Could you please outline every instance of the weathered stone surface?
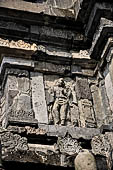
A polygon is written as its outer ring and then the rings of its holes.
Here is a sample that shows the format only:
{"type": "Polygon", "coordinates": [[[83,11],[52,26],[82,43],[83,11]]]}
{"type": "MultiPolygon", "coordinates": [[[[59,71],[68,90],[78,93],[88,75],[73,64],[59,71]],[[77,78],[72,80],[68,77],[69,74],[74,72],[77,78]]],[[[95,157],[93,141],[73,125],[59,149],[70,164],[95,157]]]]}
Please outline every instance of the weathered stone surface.
{"type": "Polygon", "coordinates": [[[23,66],[24,67],[28,67],[26,68],[30,67],[28,68],[34,68],[34,62],[32,60],[28,60],[20,58],[8,57],[3,57],[3,59],[1,63],[0,72],[1,73],[3,69],[3,67],[7,64],[8,65],[15,66],[15,65],[19,67],[23,66]]]}
{"type": "Polygon", "coordinates": [[[5,153],[6,155],[8,151],[21,150],[26,150],[24,151],[28,150],[27,138],[23,137],[20,137],[22,136],[15,134],[14,136],[13,133],[7,132],[3,133],[1,135],[1,143],[3,148],[2,149],[3,154],[5,157],[5,153]]]}
{"type": "Polygon", "coordinates": [[[92,99],[91,92],[89,88],[89,86],[87,78],[81,78],[77,77],[76,80],[76,84],[77,98],[80,99],[87,99],[91,100],[92,99]]]}
{"type": "Polygon", "coordinates": [[[67,133],[68,134],[71,135],[73,139],[78,139],[82,138],[83,139],[90,140],[94,137],[93,136],[99,135],[101,133],[100,129],[96,128],[85,128],[75,127],[63,126],[45,125],[39,124],[39,128],[44,129],[46,132],[48,136],[54,136],[61,137],[65,137],[67,133]]]}
{"type": "Polygon", "coordinates": [[[16,68],[18,69],[12,68],[6,68],[5,76],[6,75],[14,75],[18,77],[27,77],[28,79],[29,75],[29,71],[24,69],[20,69],[16,68]]]}
{"type": "MultiPolygon", "coordinates": [[[[113,85],[113,58],[110,59],[109,67],[110,75],[112,83],[113,85]]],[[[110,55],[109,53],[109,57],[113,56],[112,55],[112,51],[110,55]]]]}
{"type": "Polygon", "coordinates": [[[46,86],[45,85],[46,91],[46,97],[48,108],[49,118],[49,122],[50,124],[67,125],[72,125],[77,126],[78,124],[79,113],[78,112],[77,102],[75,88],[75,83],[72,79],[68,77],[64,79],[63,78],[55,79],[53,83],[52,82],[53,86],[51,86],[51,81],[49,84],[49,77],[48,75],[48,79],[44,80],[47,82],[45,82],[46,86]],[[76,112],[75,110],[76,108],[76,112]]]}
{"type": "Polygon", "coordinates": [[[82,147],[81,147],[76,139],[72,139],[71,137],[63,137],[65,138],[60,138],[58,139],[58,143],[57,143],[61,153],[67,154],[70,155],[75,155],[79,153],[82,149],[82,147]]]}
{"type": "Polygon", "coordinates": [[[70,66],[64,65],[57,65],[52,63],[37,61],[39,62],[35,62],[35,71],[40,71],[46,73],[44,72],[48,73],[46,72],[51,73],[49,72],[56,74],[61,74],[65,75],[66,74],[70,74],[70,66]]]}
{"type": "Polygon", "coordinates": [[[80,127],[91,127],[89,128],[94,127],[96,126],[96,122],[94,113],[92,105],[92,102],[87,99],[83,99],[79,101],[78,102],[79,109],[80,115],[80,127]]]}
{"type": "Polygon", "coordinates": [[[31,107],[31,102],[30,89],[31,91],[30,85],[30,81],[28,77],[22,77],[8,76],[7,85],[8,83],[8,107],[7,105],[8,111],[8,117],[12,117],[18,119],[31,119],[35,116],[34,115],[33,111],[31,107]]]}
{"type": "Polygon", "coordinates": [[[31,78],[32,94],[32,99],[33,109],[35,114],[35,118],[37,119],[39,123],[43,123],[48,124],[48,116],[46,103],[45,96],[44,87],[43,74],[41,73],[35,72],[31,72],[30,74],[31,78]]]}
{"type": "Polygon", "coordinates": [[[57,0],[53,1],[51,0],[47,0],[47,4],[52,5],[52,6],[65,9],[70,8],[73,6],[76,1],[77,0],[65,0],[67,1],[63,0],[57,0]]]}
{"type": "Polygon", "coordinates": [[[101,18],[99,27],[95,33],[93,38],[92,47],[90,48],[90,52],[89,52],[92,56],[96,55],[95,58],[98,58],[101,53],[103,49],[103,47],[106,45],[106,41],[104,42],[104,46],[100,46],[102,45],[101,44],[103,40],[104,36],[102,35],[106,34],[105,35],[109,32],[109,33],[112,32],[112,29],[108,29],[113,27],[113,22],[112,21],[102,17],[101,18]],[[102,41],[100,42],[99,43],[98,45],[98,40],[99,41],[102,41]],[[94,52],[98,51],[98,54],[94,52]],[[104,34],[103,33],[104,31],[104,34]]]}
{"type": "Polygon", "coordinates": [[[42,129],[38,128],[34,128],[29,126],[26,126],[25,129],[28,136],[29,134],[32,135],[45,135],[46,133],[46,131],[42,129]]]}
{"type": "Polygon", "coordinates": [[[37,49],[37,45],[36,44],[32,44],[31,46],[31,44],[26,42],[22,40],[14,41],[15,40],[10,41],[7,39],[8,40],[0,38],[0,45],[1,49],[0,47],[0,52],[4,53],[3,52],[5,49],[5,53],[8,54],[10,51],[10,54],[12,50],[14,54],[16,50],[16,54],[18,54],[18,53],[26,55],[27,53],[27,56],[29,52],[29,56],[33,54],[37,49]]]}
{"type": "Polygon", "coordinates": [[[0,121],[7,130],[0,130],[0,134],[3,146],[3,157],[4,161],[17,162],[25,162],[49,165],[54,165],[58,168],[62,167],[74,167],[74,160],[76,156],[75,165],[77,169],[104,170],[111,169],[112,165],[113,135],[112,114],[113,109],[112,94],[112,62],[106,72],[107,61],[110,64],[112,53],[108,53],[109,49],[113,42],[112,40],[103,54],[101,59],[100,56],[107,40],[113,33],[113,22],[103,18],[99,21],[103,14],[108,18],[112,18],[113,6],[108,2],[104,3],[84,0],[34,0],[0,0],[0,34],[2,38],[0,40],[0,54],[2,63],[1,65],[0,88],[1,106],[0,121]],[[91,152],[95,155],[97,163],[97,169],[94,157],[91,152]],[[90,58],[92,57],[100,59],[95,61],[90,58]],[[87,147],[89,151],[82,150],[87,147]],[[102,79],[106,81],[104,86],[102,79]],[[97,24],[98,28],[94,35],[97,24]],[[107,169],[105,164],[107,164],[107,169]],[[92,43],[93,36],[94,38],[92,43]]]}
{"type": "Polygon", "coordinates": [[[110,75],[108,68],[107,67],[104,73],[105,81],[105,86],[107,94],[108,97],[111,110],[112,112],[113,110],[113,87],[110,75]]]}
{"type": "MultiPolygon", "coordinates": [[[[69,6],[74,6],[74,2],[70,3],[69,0],[66,1],[65,5],[61,2],[63,1],[59,1],[55,2],[55,5],[57,2],[57,6],[55,7],[54,8],[54,2],[53,4],[50,0],[47,5],[47,3],[37,3],[39,2],[35,3],[34,1],[34,3],[22,1],[18,2],[17,0],[11,1],[13,0],[7,1],[2,0],[0,4],[1,8],[2,7],[18,10],[31,12],[39,14],[43,12],[45,14],[46,14],[54,16],[67,17],[65,16],[70,17],[74,17],[74,11],[73,7],[71,12],[71,7],[69,6]],[[63,11],[63,7],[65,6],[65,10],[66,10],[64,14],[63,11]]],[[[77,13],[78,15],[78,10],[77,13]]]]}
{"type": "Polygon", "coordinates": [[[41,135],[46,135],[46,130],[34,127],[33,128],[31,124],[31,126],[27,126],[23,127],[16,126],[12,125],[14,126],[9,125],[7,129],[9,130],[7,131],[10,131],[12,133],[23,134],[23,133],[27,135],[25,136],[30,135],[38,135],[36,136],[41,135]]]}
{"type": "Polygon", "coordinates": [[[97,124],[98,128],[99,127],[104,123],[105,115],[103,111],[102,110],[102,102],[99,89],[96,84],[92,84],[94,85],[91,85],[91,89],[93,100],[94,105],[93,105],[95,113],[97,124]]]}
{"type": "Polygon", "coordinates": [[[105,83],[106,82],[102,81],[100,83],[99,89],[100,88],[101,97],[102,105],[102,112],[104,115],[103,116],[104,120],[103,118],[104,122],[102,123],[106,124],[108,124],[112,123],[112,113],[110,109],[110,106],[108,98],[105,87],[105,83]]]}
{"type": "Polygon", "coordinates": [[[106,139],[104,135],[99,135],[101,136],[95,136],[92,140],[92,144],[91,142],[92,146],[92,150],[95,155],[96,155],[96,154],[105,156],[109,154],[110,150],[111,149],[110,144],[108,140],[109,139],[106,139]]]}
{"type": "Polygon", "coordinates": [[[0,26],[1,28],[13,30],[20,31],[20,30],[24,32],[28,32],[28,27],[23,24],[12,22],[0,21],[0,26]]]}
{"type": "Polygon", "coordinates": [[[29,120],[34,118],[34,113],[32,109],[31,102],[31,91],[29,75],[28,71],[16,69],[6,69],[5,76],[4,75],[4,80],[3,89],[5,84],[5,88],[3,92],[2,90],[2,106],[1,104],[2,110],[1,108],[2,114],[3,126],[6,127],[7,125],[8,120],[14,118],[12,119],[21,121],[30,119],[29,120]]]}
{"type": "Polygon", "coordinates": [[[96,162],[94,157],[88,150],[84,150],[84,151],[79,153],[75,159],[75,170],[97,170],[96,162]]]}
{"type": "Polygon", "coordinates": [[[81,39],[83,38],[82,33],[81,36],[76,32],[68,30],[65,30],[59,29],[43,26],[44,27],[37,26],[33,26],[35,25],[31,26],[31,33],[35,35],[37,35],[44,36],[44,35],[48,37],[56,37],[58,40],[58,38],[65,39],[71,40],[72,37],[74,37],[74,40],[81,39]]]}
{"type": "Polygon", "coordinates": [[[96,136],[92,139],[91,144],[92,148],[92,152],[96,155],[100,155],[106,157],[107,165],[108,169],[110,170],[112,166],[112,154],[113,146],[113,142],[112,137],[113,139],[113,134],[111,133],[105,133],[105,135],[101,134],[98,136],[96,136]]]}

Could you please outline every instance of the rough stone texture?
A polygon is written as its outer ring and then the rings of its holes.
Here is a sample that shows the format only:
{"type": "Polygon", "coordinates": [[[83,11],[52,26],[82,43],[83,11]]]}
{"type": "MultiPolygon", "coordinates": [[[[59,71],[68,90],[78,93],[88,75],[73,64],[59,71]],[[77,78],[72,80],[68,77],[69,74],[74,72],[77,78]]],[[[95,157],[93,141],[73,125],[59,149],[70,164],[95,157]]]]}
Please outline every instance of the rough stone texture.
{"type": "Polygon", "coordinates": [[[32,94],[32,99],[33,109],[35,114],[35,118],[37,119],[39,123],[43,123],[48,124],[48,119],[47,108],[45,99],[44,84],[43,79],[43,75],[42,73],[34,72],[35,73],[31,72],[30,74],[31,78],[32,94]]]}
{"type": "Polygon", "coordinates": [[[29,56],[33,54],[35,51],[36,53],[37,47],[37,45],[35,44],[31,44],[26,42],[22,40],[15,41],[13,40],[11,41],[7,39],[8,40],[0,38],[0,48],[1,46],[0,51],[0,53],[3,53],[4,49],[6,52],[4,53],[8,54],[12,52],[10,51],[14,51],[15,54],[25,55],[29,55],[29,56]]]}
{"type": "Polygon", "coordinates": [[[85,151],[79,153],[76,158],[75,161],[75,170],[85,170],[83,169],[88,170],[97,170],[96,163],[94,156],[87,150],[83,150],[85,151]]]}
{"type": "Polygon", "coordinates": [[[112,90],[113,92],[113,87],[111,79],[110,74],[107,68],[106,69],[104,73],[105,79],[105,86],[107,94],[109,100],[111,111],[113,111],[113,94],[112,90]]]}
{"type": "Polygon", "coordinates": [[[62,78],[56,79],[56,81],[54,75],[53,78],[54,82],[51,83],[51,81],[50,76],[46,76],[45,81],[46,97],[48,108],[49,118],[49,122],[50,124],[54,124],[69,125],[78,126],[79,116],[77,100],[76,95],[75,87],[75,83],[72,79],[68,77],[64,79],[62,78]]]}
{"type": "Polygon", "coordinates": [[[102,102],[100,97],[99,88],[95,85],[97,84],[93,84],[91,87],[91,91],[93,99],[94,107],[93,105],[94,109],[97,123],[98,128],[99,127],[103,124],[104,119],[103,121],[105,115],[103,115],[102,108],[102,102]]]}
{"type": "Polygon", "coordinates": [[[87,99],[91,100],[92,99],[91,92],[89,88],[88,80],[85,78],[81,78],[77,77],[76,80],[76,84],[77,98],[80,99],[87,99]]]}
{"type": "Polygon", "coordinates": [[[61,2],[63,1],[57,1],[55,4],[57,3],[57,7],[56,5],[57,8],[54,8],[54,4],[50,1],[49,3],[48,1],[48,5],[46,4],[37,3],[39,4],[37,5],[34,3],[22,1],[22,0],[18,2],[17,0],[13,0],[15,1],[10,0],[10,1],[11,2],[7,1],[2,0],[0,4],[2,6],[0,7],[5,7],[18,10],[27,11],[31,12],[38,13],[44,12],[44,14],[48,14],[50,15],[57,16],[55,15],[66,17],[64,16],[69,16],[74,17],[73,13],[75,11],[73,9],[73,12],[70,10],[68,10],[68,6],[69,8],[74,2],[73,3],[69,3],[66,1],[68,3],[65,3],[66,4],[65,9],[66,7],[66,11],[63,15],[63,8],[64,4],[61,2]],[[52,11],[50,7],[52,6],[53,5],[52,11]],[[68,15],[65,14],[67,11],[68,15]],[[61,8],[62,10],[60,10],[61,8]]]}
{"type": "Polygon", "coordinates": [[[72,139],[71,137],[65,137],[63,138],[59,138],[58,141],[58,146],[60,150],[60,152],[66,154],[66,153],[70,155],[75,155],[81,151],[82,149],[82,147],[81,147],[76,139],[72,139]]]}
{"type": "Polygon", "coordinates": [[[3,70],[5,65],[11,65],[12,66],[17,65],[19,67],[23,66],[24,67],[30,68],[34,68],[34,62],[32,60],[28,60],[20,58],[8,57],[4,57],[2,61],[0,69],[0,74],[3,70]]]}
{"type": "Polygon", "coordinates": [[[87,100],[89,99],[83,99],[85,100],[80,100],[78,103],[80,115],[80,127],[91,127],[89,128],[94,127],[96,126],[96,122],[94,113],[91,101],[87,100]]]}
{"type": "Polygon", "coordinates": [[[96,136],[93,138],[91,143],[92,147],[92,152],[96,155],[100,155],[106,157],[106,158],[108,169],[111,169],[112,165],[112,155],[113,143],[112,139],[113,135],[112,133],[105,133],[105,135],[102,134],[98,136],[96,136]]]}
{"type": "Polygon", "coordinates": [[[35,62],[35,69],[36,71],[40,71],[45,73],[46,72],[50,73],[51,72],[55,74],[62,74],[60,75],[68,74],[69,73],[70,75],[70,67],[66,65],[57,65],[52,63],[37,61],[39,62],[35,62]]]}
{"type": "Polygon", "coordinates": [[[28,71],[22,70],[12,70],[8,69],[6,72],[7,78],[6,80],[5,91],[2,92],[3,99],[4,97],[2,104],[2,115],[4,115],[4,127],[8,124],[5,122],[12,118],[15,120],[19,120],[21,121],[29,119],[28,120],[35,118],[34,117],[34,113],[32,109],[31,102],[31,93],[30,80],[28,76],[29,75],[28,71]],[[13,73],[15,71],[14,75],[13,73]],[[4,100],[5,98],[5,102],[4,100]]]}
{"type": "MultiPolygon", "coordinates": [[[[112,94],[113,88],[112,74],[113,34],[113,22],[111,21],[113,8],[110,1],[103,2],[99,1],[77,0],[27,0],[0,0],[0,61],[1,65],[0,72],[0,126],[0,136],[2,147],[1,157],[6,165],[16,162],[18,165],[24,162],[27,168],[27,163],[39,165],[51,165],[50,168],[60,169],[62,167],[73,168],[75,159],[75,166],[80,166],[75,169],[88,169],[108,170],[112,169],[113,131],[112,115],[113,109],[113,98],[112,94]]],[[[15,169],[13,166],[9,169],[15,169]]]]}
{"type": "MultiPolygon", "coordinates": [[[[112,83],[113,85],[113,58],[109,59],[111,60],[109,66],[110,75],[112,83]]],[[[112,54],[111,52],[110,56],[111,58],[112,54]]]]}
{"type": "Polygon", "coordinates": [[[28,148],[27,139],[24,137],[20,138],[22,137],[16,134],[14,136],[13,134],[9,132],[6,132],[2,134],[1,137],[1,143],[3,147],[2,150],[4,157],[6,153],[7,154],[8,151],[19,150],[26,150],[24,151],[28,150],[28,148]]]}
{"type": "Polygon", "coordinates": [[[110,106],[108,98],[105,87],[105,82],[102,80],[100,83],[100,89],[102,104],[102,113],[104,114],[103,116],[104,120],[103,118],[104,121],[104,124],[110,124],[112,121],[112,113],[110,109],[110,106]]]}
{"type": "Polygon", "coordinates": [[[42,129],[44,129],[49,137],[50,136],[65,137],[67,133],[68,134],[71,136],[72,136],[73,139],[79,139],[90,140],[94,137],[93,136],[99,135],[101,132],[101,130],[96,128],[85,128],[75,127],[63,126],[45,125],[39,124],[39,128],[42,129]]]}

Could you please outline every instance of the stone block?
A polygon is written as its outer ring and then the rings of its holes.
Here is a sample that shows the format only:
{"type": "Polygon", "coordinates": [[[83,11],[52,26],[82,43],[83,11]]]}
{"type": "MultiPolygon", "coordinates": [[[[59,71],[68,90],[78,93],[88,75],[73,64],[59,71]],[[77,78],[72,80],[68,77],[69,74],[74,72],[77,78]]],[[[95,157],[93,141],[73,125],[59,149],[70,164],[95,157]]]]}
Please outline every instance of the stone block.
{"type": "Polygon", "coordinates": [[[111,79],[110,73],[108,69],[106,67],[105,73],[104,71],[105,81],[105,85],[107,96],[108,97],[111,110],[113,113],[113,85],[111,79]]]}
{"type": "Polygon", "coordinates": [[[100,129],[96,128],[84,128],[78,127],[66,126],[68,127],[64,126],[52,125],[38,124],[39,128],[45,130],[48,137],[49,136],[64,137],[67,135],[65,134],[70,134],[68,135],[72,136],[73,139],[79,139],[81,138],[86,140],[90,140],[95,136],[100,134],[100,132],[101,134],[100,129]]]}
{"type": "Polygon", "coordinates": [[[110,170],[111,170],[112,164],[112,154],[113,146],[113,142],[112,137],[113,139],[113,133],[107,132],[108,133],[98,135],[98,136],[93,137],[92,142],[91,140],[92,151],[94,155],[100,155],[102,158],[102,156],[106,158],[107,165],[107,169],[110,170]]]}
{"type": "Polygon", "coordinates": [[[109,66],[110,75],[112,83],[113,86],[113,58],[112,58],[110,63],[109,66]]]}
{"type": "Polygon", "coordinates": [[[89,87],[88,80],[87,79],[82,77],[83,78],[77,77],[76,80],[76,85],[77,97],[79,100],[82,99],[86,99],[91,100],[92,99],[91,92],[89,87]]]}
{"type": "Polygon", "coordinates": [[[35,117],[38,121],[39,123],[43,123],[48,124],[48,116],[46,103],[45,96],[44,85],[43,78],[43,74],[41,73],[35,72],[31,72],[30,74],[31,78],[32,94],[32,101],[33,109],[35,113],[35,117]]]}
{"type": "Polygon", "coordinates": [[[82,127],[95,127],[96,126],[95,122],[96,124],[95,120],[94,111],[93,112],[92,102],[87,99],[83,99],[79,101],[78,102],[79,109],[80,115],[80,120],[79,120],[81,128],[82,127]]]}
{"type": "Polygon", "coordinates": [[[106,91],[104,82],[101,82],[99,87],[100,89],[101,96],[102,106],[102,111],[104,118],[104,123],[106,124],[110,124],[112,121],[112,113],[110,109],[110,106],[108,98],[106,91]]]}
{"type": "Polygon", "coordinates": [[[63,74],[70,73],[70,66],[62,65],[58,64],[60,65],[57,65],[52,63],[37,61],[39,62],[35,62],[35,71],[45,72],[49,72],[50,74],[50,72],[56,74],[63,74]]]}
{"type": "Polygon", "coordinates": [[[103,123],[105,116],[104,112],[102,112],[102,103],[99,89],[94,83],[92,86],[91,84],[91,89],[93,100],[93,106],[95,113],[97,124],[98,127],[100,127],[103,123]]]}
{"type": "Polygon", "coordinates": [[[8,57],[3,57],[3,59],[1,63],[0,72],[0,74],[3,69],[5,65],[10,65],[14,66],[17,65],[19,67],[23,67],[21,66],[26,67],[29,68],[27,67],[31,68],[34,67],[34,62],[33,61],[20,58],[8,57]]]}

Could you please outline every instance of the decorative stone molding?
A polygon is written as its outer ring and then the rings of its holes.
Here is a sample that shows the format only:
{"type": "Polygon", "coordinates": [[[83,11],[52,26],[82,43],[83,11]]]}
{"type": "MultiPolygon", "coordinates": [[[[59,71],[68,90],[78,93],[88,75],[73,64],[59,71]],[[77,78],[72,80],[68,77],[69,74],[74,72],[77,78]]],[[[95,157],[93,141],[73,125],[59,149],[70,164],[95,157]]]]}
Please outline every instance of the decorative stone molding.
{"type": "Polygon", "coordinates": [[[16,41],[12,40],[11,41],[7,39],[4,39],[0,38],[0,47],[6,47],[10,48],[14,49],[12,48],[16,49],[25,50],[34,51],[34,53],[37,49],[37,45],[34,43],[35,44],[26,43],[25,41],[21,40],[16,41]]]}

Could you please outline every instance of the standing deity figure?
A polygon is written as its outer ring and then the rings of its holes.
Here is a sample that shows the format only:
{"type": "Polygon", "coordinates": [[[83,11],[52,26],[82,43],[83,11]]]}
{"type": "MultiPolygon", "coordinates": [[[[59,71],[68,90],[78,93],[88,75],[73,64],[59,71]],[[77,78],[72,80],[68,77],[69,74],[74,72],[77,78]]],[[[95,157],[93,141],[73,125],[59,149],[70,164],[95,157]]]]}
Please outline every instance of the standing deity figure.
{"type": "Polygon", "coordinates": [[[54,97],[54,101],[52,111],[53,119],[55,124],[58,124],[65,125],[65,123],[67,116],[68,109],[69,103],[69,99],[71,94],[71,90],[69,88],[67,89],[65,85],[65,83],[63,79],[64,78],[60,78],[57,82],[53,89],[54,97]]]}

